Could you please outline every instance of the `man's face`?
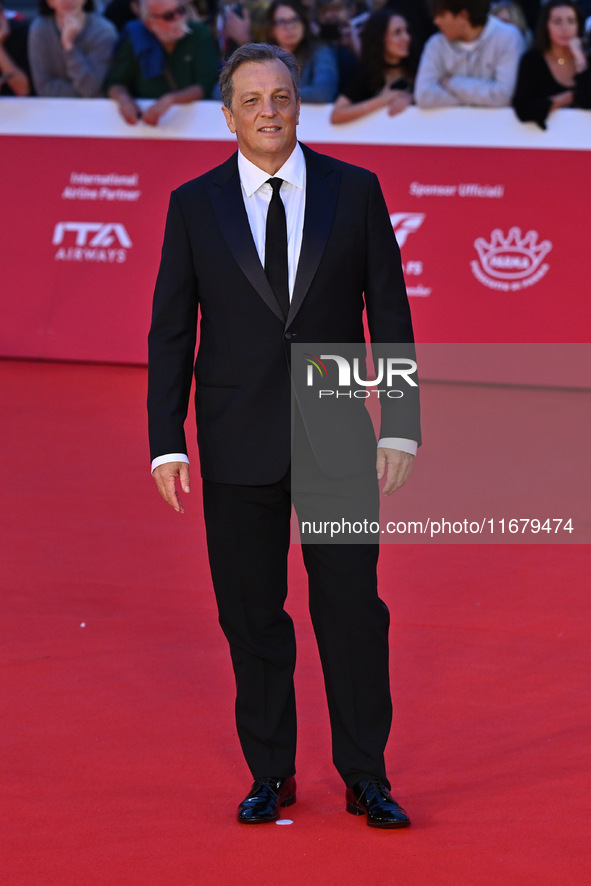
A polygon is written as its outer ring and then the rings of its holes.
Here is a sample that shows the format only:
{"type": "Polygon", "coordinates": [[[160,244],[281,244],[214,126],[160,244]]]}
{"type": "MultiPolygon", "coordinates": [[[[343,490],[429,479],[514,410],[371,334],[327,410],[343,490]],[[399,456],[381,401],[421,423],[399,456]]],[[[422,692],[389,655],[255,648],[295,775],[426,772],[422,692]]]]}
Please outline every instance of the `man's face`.
{"type": "Polygon", "coordinates": [[[224,106],[223,111],[230,131],[236,134],[239,147],[244,156],[260,168],[272,175],[279,169],[291,154],[297,142],[296,128],[299,121],[300,102],[296,98],[295,91],[288,68],[278,59],[262,62],[245,62],[237,68],[233,75],[233,90],[232,111],[224,106]]]}
{"type": "Polygon", "coordinates": [[[467,28],[469,24],[468,16],[466,11],[462,10],[457,15],[447,10],[441,12],[434,17],[434,23],[439,30],[450,42],[465,39],[467,28]]]}
{"type": "Polygon", "coordinates": [[[188,7],[180,0],[149,0],[142,12],[142,19],[145,25],[164,46],[173,46],[188,32],[187,17],[188,7]]]}

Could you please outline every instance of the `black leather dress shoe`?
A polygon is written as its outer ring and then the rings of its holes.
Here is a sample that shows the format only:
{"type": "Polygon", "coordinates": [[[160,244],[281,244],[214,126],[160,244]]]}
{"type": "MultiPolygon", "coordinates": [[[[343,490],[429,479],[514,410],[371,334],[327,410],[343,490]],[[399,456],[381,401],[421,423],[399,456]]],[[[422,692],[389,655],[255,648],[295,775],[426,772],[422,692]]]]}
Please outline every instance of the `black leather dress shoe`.
{"type": "Polygon", "coordinates": [[[367,814],[367,824],[372,827],[383,828],[401,828],[410,826],[410,820],[400,805],[394,800],[382,781],[375,777],[369,777],[361,780],[352,787],[348,787],[346,793],[346,811],[355,815],[367,814]]]}
{"type": "Polygon", "coordinates": [[[238,809],[238,821],[244,823],[262,823],[276,821],[279,817],[279,808],[289,806],[296,802],[296,782],[294,777],[284,778],[265,777],[256,779],[248,796],[243,800],[238,809]]]}

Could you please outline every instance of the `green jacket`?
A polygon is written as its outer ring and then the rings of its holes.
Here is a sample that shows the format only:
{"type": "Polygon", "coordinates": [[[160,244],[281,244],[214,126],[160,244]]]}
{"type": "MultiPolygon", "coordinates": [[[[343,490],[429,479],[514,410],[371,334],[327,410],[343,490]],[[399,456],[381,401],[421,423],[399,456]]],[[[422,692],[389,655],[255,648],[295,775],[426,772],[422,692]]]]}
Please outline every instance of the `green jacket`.
{"type": "Polygon", "coordinates": [[[175,46],[171,54],[165,53],[167,74],[163,73],[156,77],[146,79],[143,75],[139,61],[134,54],[130,38],[123,35],[106,81],[106,90],[115,85],[124,85],[134,98],[148,98],[157,99],[167,93],[199,84],[204,89],[206,99],[217,80],[218,72],[218,62],[215,42],[207,27],[203,23],[189,22],[190,33],[183,37],[175,46]]]}

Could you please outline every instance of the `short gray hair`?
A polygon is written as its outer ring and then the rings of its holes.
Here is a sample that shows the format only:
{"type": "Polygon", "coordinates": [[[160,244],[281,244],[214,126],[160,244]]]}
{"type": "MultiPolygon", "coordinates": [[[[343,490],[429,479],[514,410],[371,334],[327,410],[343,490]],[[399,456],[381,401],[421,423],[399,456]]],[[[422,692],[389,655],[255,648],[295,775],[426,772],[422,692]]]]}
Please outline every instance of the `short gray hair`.
{"type": "Polygon", "coordinates": [[[299,64],[292,53],[275,45],[260,43],[249,43],[240,47],[233,53],[224,66],[220,74],[219,83],[224,105],[231,111],[233,98],[233,75],[240,65],[250,62],[265,62],[278,60],[284,63],[289,70],[297,101],[300,97],[299,85],[300,81],[300,71],[299,64]]]}

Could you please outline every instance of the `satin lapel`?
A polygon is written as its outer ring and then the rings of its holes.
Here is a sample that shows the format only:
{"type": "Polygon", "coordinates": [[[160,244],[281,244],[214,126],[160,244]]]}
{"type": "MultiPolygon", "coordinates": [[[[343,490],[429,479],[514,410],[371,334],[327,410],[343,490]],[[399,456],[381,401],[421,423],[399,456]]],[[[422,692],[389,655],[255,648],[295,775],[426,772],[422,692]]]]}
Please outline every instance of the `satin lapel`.
{"type": "Polygon", "coordinates": [[[236,159],[235,155],[218,170],[219,174],[208,183],[208,190],[216,218],[231,252],[245,275],[268,307],[283,323],[286,319],[271,288],[259,259],[250,228],[242,196],[236,159]]]}
{"type": "Polygon", "coordinates": [[[302,244],[293,294],[288,319],[288,324],[294,319],[304,300],[321,259],[331,230],[337,202],[340,174],[336,168],[326,162],[322,156],[302,145],[306,160],[306,204],[302,244]]]}

